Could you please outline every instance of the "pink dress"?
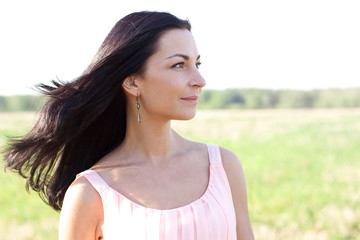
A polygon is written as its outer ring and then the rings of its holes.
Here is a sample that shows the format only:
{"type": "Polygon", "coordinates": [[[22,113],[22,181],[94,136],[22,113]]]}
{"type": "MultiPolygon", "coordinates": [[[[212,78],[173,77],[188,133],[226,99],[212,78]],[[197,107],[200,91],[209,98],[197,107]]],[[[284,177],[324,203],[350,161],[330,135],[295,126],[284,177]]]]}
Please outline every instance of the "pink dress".
{"type": "Polygon", "coordinates": [[[79,174],[87,179],[100,195],[102,200],[104,211],[104,217],[103,232],[104,240],[113,240],[117,239],[126,240],[226,240],[236,240],[236,220],[230,188],[228,180],[222,164],[221,156],[219,147],[215,145],[207,145],[210,160],[210,174],[208,186],[206,192],[198,199],[184,206],[167,210],[163,210],[148,208],[138,204],[130,200],[112,188],[93,170],[87,170],[79,174]]]}

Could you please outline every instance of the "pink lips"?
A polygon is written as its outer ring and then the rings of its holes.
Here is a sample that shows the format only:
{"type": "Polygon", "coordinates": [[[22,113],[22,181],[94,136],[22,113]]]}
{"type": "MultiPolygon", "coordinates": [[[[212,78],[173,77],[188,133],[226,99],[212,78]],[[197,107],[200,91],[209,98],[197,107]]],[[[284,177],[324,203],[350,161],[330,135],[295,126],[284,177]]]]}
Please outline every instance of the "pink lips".
{"type": "Polygon", "coordinates": [[[184,98],[180,98],[185,101],[193,104],[197,104],[198,102],[198,100],[199,96],[193,95],[195,96],[191,96],[184,98]]]}

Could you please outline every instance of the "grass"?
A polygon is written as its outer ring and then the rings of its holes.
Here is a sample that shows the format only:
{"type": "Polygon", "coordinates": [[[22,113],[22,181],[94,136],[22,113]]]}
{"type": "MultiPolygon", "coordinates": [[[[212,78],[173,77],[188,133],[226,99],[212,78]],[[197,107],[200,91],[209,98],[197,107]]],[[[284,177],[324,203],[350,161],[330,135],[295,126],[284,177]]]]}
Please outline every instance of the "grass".
{"type": "MultiPolygon", "coordinates": [[[[194,140],[221,145],[235,152],[241,160],[244,167],[247,180],[249,207],[254,232],[257,239],[332,239],[356,239],[360,234],[360,108],[344,110],[333,109],[331,110],[295,110],[199,111],[197,117],[190,121],[177,121],[172,124],[179,133],[194,140]]],[[[57,239],[58,214],[45,205],[35,193],[27,194],[24,188],[24,180],[13,174],[0,172],[0,225],[1,239],[57,239]]],[[[18,135],[29,129],[34,120],[32,113],[0,113],[0,145],[5,144],[5,135],[18,135]]]]}
{"type": "MultiPolygon", "coordinates": [[[[57,229],[59,214],[43,203],[39,196],[34,192],[27,193],[25,189],[25,180],[14,174],[0,170],[0,239],[5,240],[12,239],[19,240],[42,239],[57,239],[57,229]]],[[[7,140],[5,136],[19,136],[25,133],[31,126],[34,122],[34,113],[0,113],[0,146],[4,146],[7,140]]],[[[0,165],[2,167],[2,161],[0,165]]]]}

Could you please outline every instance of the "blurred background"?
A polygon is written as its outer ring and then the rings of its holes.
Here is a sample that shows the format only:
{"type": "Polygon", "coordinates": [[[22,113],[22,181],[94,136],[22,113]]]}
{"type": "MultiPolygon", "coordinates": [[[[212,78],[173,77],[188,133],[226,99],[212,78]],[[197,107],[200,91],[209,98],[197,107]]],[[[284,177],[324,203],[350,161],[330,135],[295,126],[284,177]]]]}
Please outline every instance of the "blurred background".
{"type": "MultiPolygon", "coordinates": [[[[145,10],[168,11],[182,18],[188,18],[192,24],[202,63],[200,70],[207,82],[199,103],[198,114],[193,120],[185,122],[175,121],[172,126],[181,134],[194,140],[218,144],[235,152],[242,161],[247,179],[249,208],[256,239],[359,239],[360,233],[360,82],[360,1],[309,0],[297,1],[264,0],[242,1],[183,1],[179,2],[163,1],[67,1],[56,2],[40,0],[34,1],[0,1],[0,67],[0,148],[5,146],[9,136],[20,136],[28,131],[36,119],[36,114],[46,99],[39,97],[32,87],[39,83],[49,83],[53,78],[68,81],[75,79],[87,66],[108,32],[119,19],[132,12],[145,10]]],[[[42,202],[35,192],[26,193],[24,186],[25,180],[12,173],[0,171],[0,239],[57,239],[58,214],[42,202]]]]}
{"type": "Polygon", "coordinates": [[[360,9],[360,3],[355,0],[342,1],[330,0],[312,0],[294,1],[278,0],[268,1],[264,0],[244,1],[194,1],[186,0],[176,3],[158,0],[151,1],[139,0],[127,2],[117,1],[49,1],[41,0],[33,1],[16,0],[0,2],[1,52],[0,95],[8,95],[34,93],[31,87],[40,82],[48,82],[52,79],[71,80],[77,77],[87,66],[109,31],[119,19],[131,12],[145,10],[169,11],[181,18],[187,18],[191,21],[194,34],[202,61],[201,71],[207,81],[207,89],[245,88],[298,89],[339,88],[359,87],[360,73],[359,69],[360,61],[360,17],[358,13],[360,9]]]}

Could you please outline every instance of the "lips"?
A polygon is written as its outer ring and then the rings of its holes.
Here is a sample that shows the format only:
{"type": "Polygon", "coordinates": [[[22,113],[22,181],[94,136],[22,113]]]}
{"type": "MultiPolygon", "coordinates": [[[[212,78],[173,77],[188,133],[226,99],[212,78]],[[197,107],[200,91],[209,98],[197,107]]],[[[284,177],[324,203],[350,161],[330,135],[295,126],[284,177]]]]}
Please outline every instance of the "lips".
{"type": "Polygon", "coordinates": [[[199,96],[195,95],[193,96],[186,97],[184,98],[180,98],[183,100],[190,103],[197,104],[198,102],[198,100],[199,96]]]}
{"type": "Polygon", "coordinates": [[[187,98],[183,98],[181,99],[188,100],[196,100],[200,97],[195,95],[194,96],[186,97],[187,98]]]}

